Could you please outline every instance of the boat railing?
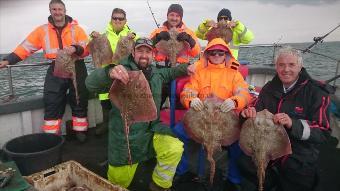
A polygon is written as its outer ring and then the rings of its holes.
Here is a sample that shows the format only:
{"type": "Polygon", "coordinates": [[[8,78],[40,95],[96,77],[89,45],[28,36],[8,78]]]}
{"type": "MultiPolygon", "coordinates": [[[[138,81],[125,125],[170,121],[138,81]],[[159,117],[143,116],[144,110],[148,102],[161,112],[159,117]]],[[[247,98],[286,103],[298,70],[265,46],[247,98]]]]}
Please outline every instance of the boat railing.
{"type": "Polygon", "coordinates": [[[14,92],[13,79],[12,72],[12,68],[21,67],[31,67],[44,66],[49,65],[52,63],[50,62],[38,62],[34,64],[12,65],[8,65],[6,66],[7,68],[8,77],[7,77],[9,89],[9,94],[2,96],[5,97],[14,97],[15,93],[14,92]]]}
{"type": "MultiPolygon", "coordinates": [[[[9,100],[15,97],[14,87],[13,83],[13,79],[12,68],[16,68],[31,67],[38,67],[52,65],[50,64],[54,61],[52,60],[46,60],[48,61],[41,62],[37,62],[30,64],[26,64],[11,65],[7,65],[5,69],[7,70],[7,74],[8,74],[7,78],[9,90],[8,94],[7,94],[0,96],[0,100],[3,100],[5,97],[5,100],[9,100]]],[[[87,58],[86,60],[85,58],[85,63],[91,63],[92,61],[92,59],[91,58],[87,58]]]]}
{"type": "MultiPolygon", "coordinates": [[[[7,65],[7,69],[8,77],[7,77],[9,89],[9,93],[0,97],[0,99],[5,98],[3,97],[11,98],[15,97],[14,87],[13,83],[12,68],[21,67],[38,67],[43,66],[50,65],[52,61],[47,61],[43,62],[39,62],[32,64],[9,65],[7,65]]],[[[340,65],[340,60],[327,55],[326,55],[308,50],[310,51],[304,53],[306,54],[308,53],[320,56],[331,60],[335,62],[336,62],[336,70],[334,75],[335,76],[331,78],[333,82],[333,86],[337,85],[336,84],[336,80],[340,77],[339,73],[340,65]]],[[[276,51],[277,48],[282,47],[282,46],[283,45],[274,43],[275,44],[264,44],[244,45],[240,46],[240,49],[242,49],[264,47],[273,48],[273,52],[271,65],[274,66],[274,59],[276,51]]],[[[92,61],[91,57],[89,56],[90,57],[86,57],[85,62],[86,63],[91,63],[92,61]]],[[[301,51],[304,52],[304,50],[295,48],[296,49],[301,51]]]]}

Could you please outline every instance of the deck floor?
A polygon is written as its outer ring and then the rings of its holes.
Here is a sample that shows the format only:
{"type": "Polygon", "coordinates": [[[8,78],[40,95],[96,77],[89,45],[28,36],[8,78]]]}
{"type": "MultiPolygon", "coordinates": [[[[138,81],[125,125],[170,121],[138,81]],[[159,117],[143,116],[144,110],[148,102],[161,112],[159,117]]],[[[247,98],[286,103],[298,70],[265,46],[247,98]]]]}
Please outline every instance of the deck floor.
{"type": "MultiPolygon", "coordinates": [[[[95,136],[93,129],[88,132],[88,139],[86,143],[81,144],[71,137],[66,137],[66,141],[63,148],[63,161],[74,160],[78,161],[85,167],[101,176],[106,177],[106,167],[105,163],[107,156],[107,134],[100,136],[95,136]]],[[[320,159],[319,163],[320,167],[321,182],[319,190],[336,191],[340,191],[340,182],[338,177],[340,172],[340,149],[336,149],[337,139],[330,137],[327,142],[321,146],[320,159]]],[[[191,173],[187,173],[187,174],[177,179],[175,185],[176,191],[201,190],[207,190],[207,181],[192,181],[192,177],[196,177],[191,173]]],[[[133,184],[130,189],[141,191],[147,190],[148,185],[155,161],[150,161],[142,165],[143,166],[138,179],[133,181],[133,184]]],[[[225,182],[223,179],[223,170],[225,167],[226,156],[222,153],[220,159],[218,161],[215,178],[214,190],[223,190],[225,182]]]]}

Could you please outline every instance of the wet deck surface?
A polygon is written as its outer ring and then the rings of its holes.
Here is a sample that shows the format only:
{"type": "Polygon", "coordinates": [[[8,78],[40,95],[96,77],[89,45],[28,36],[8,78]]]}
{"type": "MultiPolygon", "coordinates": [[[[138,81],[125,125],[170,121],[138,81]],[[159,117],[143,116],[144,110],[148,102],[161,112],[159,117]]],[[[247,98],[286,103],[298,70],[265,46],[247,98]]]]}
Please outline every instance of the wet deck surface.
{"type": "MultiPolygon", "coordinates": [[[[107,157],[107,135],[97,136],[94,135],[94,130],[90,130],[88,134],[88,139],[86,143],[80,144],[74,139],[67,138],[63,150],[63,161],[73,160],[77,161],[90,170],[106,178],[106,166],[105,162],[107,157]]],[[[329,191],[340,191],[340,185],[339,177],[340,169],[340,149],[336,149],[337,140],[331,137],[328,142],[321,146],[320,159],[319,166],[320,164],[320,191],[326,190],[329,191]]],[[[186,191],[193,190],[197,191],[204,190],[208,190],[208,184],[205,180],[201,181],[191,180],[196,176],[192,173],[188,173],[180,178],[176,178],[175,187],[177,191],[186,191]]],[[[150,180],[155,161],[150,161],[143,164],[139,170],[137,170],[137,176],[142,178],[135,179],[130,189],[141,191],[148,190],[148,181],[150,180]]],[[[225,163],[226,159],[225,154],[221,154],[218,163],[216,171],[214,189],[212,190],[224,190],[226,180],[225,182],[223,179],[223,172],[225,168],[225,163]]],[[[193,164],[193,169],[195,169],[193,164]]]]}

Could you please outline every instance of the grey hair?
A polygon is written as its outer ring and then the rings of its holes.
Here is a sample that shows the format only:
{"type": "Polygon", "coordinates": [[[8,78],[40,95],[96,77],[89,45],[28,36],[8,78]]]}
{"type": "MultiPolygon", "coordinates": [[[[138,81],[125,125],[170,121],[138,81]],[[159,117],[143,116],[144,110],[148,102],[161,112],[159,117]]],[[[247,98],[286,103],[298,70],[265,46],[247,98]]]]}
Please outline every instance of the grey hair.
{"type": "Polygon", "coordinates": [[[49,4],[49,7],[51,7],[51,4],[62,4],[64,7],[65,9],[66,7],[63,1],[61,0],[51,0],[49,4]]]}
{"type": "Polygon", "coordinates": [[[274,63],[276,64],[278,59],[282,54],[286,54],[296,56],[297,58],[297,63],[301,65],[302,67],[303,65],[303,59],[301,51],[298,50],[293,48],[290,46],[285,46],[281,47],[278,51],[277,49],[274,60],[275,61],[274,63]]]}
{"type": "Polygon", "coordinates": [[[123,9],[119,8],[114,8],[111,15],[115,14],[115,13],[119,14],[123,14],[125,19],[126,17],[126,13],[123,9]]]}

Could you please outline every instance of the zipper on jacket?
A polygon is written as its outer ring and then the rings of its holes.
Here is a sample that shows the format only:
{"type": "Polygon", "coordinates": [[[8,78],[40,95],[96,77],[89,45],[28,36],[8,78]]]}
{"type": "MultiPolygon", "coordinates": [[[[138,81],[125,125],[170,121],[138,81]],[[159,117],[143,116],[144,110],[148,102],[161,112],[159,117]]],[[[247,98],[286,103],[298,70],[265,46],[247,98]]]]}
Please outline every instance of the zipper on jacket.
{"type": "Polygon", "coordinates": [[[58,41],[59,49],[63,49],[63,45],[61,35],[62,31],[64,27],[60,29],[58,28],[57,27],[55,31],[56,31],[58,41]]]}
{"type": "Polygon", "coordinates": [[[278,104],[277,113],[279,113],[281,109],[282,103],[284,99],[281,97],[278,104]]]}

